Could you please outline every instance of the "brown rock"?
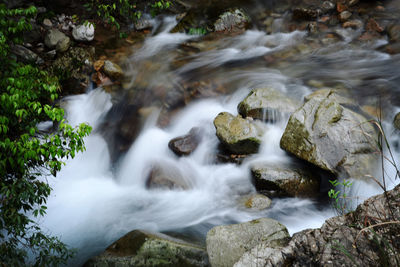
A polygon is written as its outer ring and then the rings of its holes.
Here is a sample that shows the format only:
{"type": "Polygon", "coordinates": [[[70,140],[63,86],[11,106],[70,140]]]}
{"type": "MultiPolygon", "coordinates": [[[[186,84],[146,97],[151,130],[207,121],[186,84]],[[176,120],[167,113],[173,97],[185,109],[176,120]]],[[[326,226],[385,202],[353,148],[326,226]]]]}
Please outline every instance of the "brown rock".
{"type": "Polygon", "coordinates": [[[177,155],[179,156],[188,155],[192,153],[197,147],[199,144],[201,140],[201,129],[196,127],[192,128],[188,134],[183,136],[177,137],[171,140],[168,144],[169,148],[177,155]]]}
{"type": "Polygon", "coordinates": [[[384,28],[378,24],[378,22],[372,18],[370,19],[369,19],[366,25],[366,30],[369,31],[375,31],[380,33],[384,31],[384,28]]]}

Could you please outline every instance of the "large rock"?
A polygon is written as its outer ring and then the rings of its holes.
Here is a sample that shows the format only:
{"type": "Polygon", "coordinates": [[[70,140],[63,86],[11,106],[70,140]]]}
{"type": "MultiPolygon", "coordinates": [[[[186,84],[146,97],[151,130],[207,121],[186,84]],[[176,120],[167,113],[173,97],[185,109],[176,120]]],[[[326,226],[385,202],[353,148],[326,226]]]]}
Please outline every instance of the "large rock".
{"type": "Polygon", "coordinates": [[[201,129],[195,127],[190,130],[188,134],[183,136],[177,137],[171,140],[168,144],[169,148],[178,156],[187,155],[191,154],[197,147],[199,144],[201,140],[201,129]]]}
{"type": "Polygon", "coordinates": [[[252,167],[251,171],[257,191],[263,192],[270,196],[291,197],[315,197],[318,195],[320,186],[320,179],[309,172],[298,167],[286,165],[273,165],[268,163],[264,164],[259,163],[252,167]]]}
{"type": "Polygon", "coordinates": [[[244,223],[229,225],[218,226],[213,228],[207,233],[206,244],[210,262],[213,267],[220,267],[233,266],[240,258],[243,254],[252,249],[260,243],[263,243],[272,248],[278,248],[286,245],[289,239],[289,235],[286,227],[273,219],[265,218],[259,219],[244,223]]]}
{"type": "Polygon", "coordinates": [[[258,262],[263,264],[256,266],[398,266],[400,250],[400,234],[398,222],[400,218],[400,185],[385,194],[383,194],[372,197],[357,207],[355,211],[342,216],[333,217],[329,219],[323,224],[321,228],[304,230],[294,234],[291,240],[287,246],[281,249],[274,251],[265,251],[261,250],[255,255],[251,255],[247,258],[247,262],[258,262]],[[369,226],[369,230],[365,229],[369,226]]]}
{"type": "Polygon", "coordinates": [[[264,132],[260,126],[253,122],[247,119],[244,119],[239,116],[233,116],[232,114],[225,112],[221,112],[214,120],[214,124],[216,131],[217,136],[221,142],[230,152],[238,154],[249,154],[258,152],[259,147],[261,143],[261,139],[264,132]]]}
{"type": "Polygon", "coordinates": [[[77,41],[81,41],[86,42],[92,41],[94,39],[95,31],[93,24],[89,23],[85,24],[84,24],[76,26],[73,30],[72,33],[73,38],[77,41]]]}
{"type": "Polygon", "coordinates": [[[253,89],[249,94],[238,106],[238,112],[244,117],[251,117],[257,119],[274,122],[286,114],[289,114],[295,111],[299,105],[279,91],[273,88],[259,88],[257,89],[253,89]]]}
{"type": "Polygon", "coordinates": [[[136,230],[127,234],[107,248],[102,254],[91,259],[85,263],[84,267],[126,267],[130,266],[141,267],[164,267],[209,266],[207,254],[203,248],[185,242],[162,234],[157,234],[136,230]]]}
{"type": "Polygon", "coordinates": [[[69,47],[70,43],[70,38],[60,31],[56,29],[50,29],[46,35],[45,38],[45,44],[48,48],[52,49],[57,47],[58,50],[62,52],[66,51],[69,47]]]}
{"type": "Polygon", "coordinates": [[[236,10],[228,11],[222,14],[214,24],[215,31],[225,31],[244,30],[248,26],[250,22],[250,19],[243,11],[239,9],[234,9],[236,10]]]}
{"type": "Polygon", "coordinates": [[[318,96],[310,98],[302,107],[292,114],[290,118],[280,142],[280,147],[298,157],[335,174],[342,174],[352,177],[362,177],[373,173],[376,155],[371,154],[377,150],[373,146],[377,139],[377,134],[373,126],[366,118],[335,101],[334,93],[330,92],[326,97],[318,96]]]}
{"type": "Polygon", "coordinates": [[[37,54],[25,47],[21,45],[15,45],[11,47],[11,52],[17,56],[18,60],[28,64],[32,63],[42,65],[40,64],[44,64],[44,60],[37,55],[37,54]]]}

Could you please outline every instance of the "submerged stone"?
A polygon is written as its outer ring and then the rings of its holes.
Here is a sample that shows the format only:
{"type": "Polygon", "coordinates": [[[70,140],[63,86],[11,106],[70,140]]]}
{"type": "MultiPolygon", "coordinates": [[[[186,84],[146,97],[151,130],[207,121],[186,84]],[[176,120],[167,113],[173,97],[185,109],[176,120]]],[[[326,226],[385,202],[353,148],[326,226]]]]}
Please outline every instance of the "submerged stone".
{"type": "Polygon", "coordinates": [[[274,122],[280,117],[291,113],[295,111],[299,105],[294,101],[289,98],[279,91],[273,88],[258,88],[252,90],[249,94],[238,106],[238,112],[244,117],[250,117],[261,120],[274,122]]]}

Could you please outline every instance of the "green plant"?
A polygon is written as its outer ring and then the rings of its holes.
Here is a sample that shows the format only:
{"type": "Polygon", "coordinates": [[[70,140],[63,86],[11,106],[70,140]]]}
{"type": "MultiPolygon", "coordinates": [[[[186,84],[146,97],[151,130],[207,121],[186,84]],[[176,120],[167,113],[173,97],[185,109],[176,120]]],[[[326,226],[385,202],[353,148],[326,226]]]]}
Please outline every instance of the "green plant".
{"type": "Polygon", "coordinates": [[[151,6],[151,10],[150,12],[153,17],[160,13],[163,10],[170,8],[170,6],[173,4],[169,1],[159,0],[150,5],[151,6]]]}
{"type": "Polygon", "coordinates": [[[190,28],[188,32],[189,35],[203,35],[207,34],[207,30],[204,28],[190,28]]]}
{"type": "Polygon", "coordinates": [[[115,26],[119,31],[121,27],[119,21],[123,18],[125,18],[133,21],[140,18],[143,13],[137,9],[136,3],[129,0],[116,0],[112,1],[106,0],[90,0],[84,5],[88,11],[92,11],[100,18],[107,23],[115,26]]]}
{"type": "Polygon", "coordinates": [[[58,79],[41,70],[35,66],[27,65],[17,62],[15,57],[10,51],[11,45],[22,43],[22,34],[32,27],[27,21],[36,14],[36,7],[31,7],[24,9],[7,9],[4,4],[0,4],[0,73],[0,213],[0,266],[56,266],[66,262],[74,253],[57,238],[44,233],[34,218],[46,214],[46,200],[52,191],[45,177],[50,174],[55,176],[64,164],[63,159],[75,156],[75,152],[84,151],[83,137],[89,134],[91,129],[87,124],[82,124],[75,128],[67,124],[64,118],[64,110],[54,105],[59,89],[58,79]],[[44,121],[52,121],[55,129],[52,133],[41,133],[37,125],[44,121]]]}
{"type": "Polygon", "coordinates": [[[347,192],[349,189],[354,184],[348,180],[339,181],[336,179],[334,180],[329,180],[329,181],[334,188],[330,189],[328,193],[329,198],[333,201],[332,205],[333,207],[339,215],[343,215],[351,210],[352,205],[350,196],[349,198],[347,192]],[[341,187],[341,190],[337,190],[336,187],[341,187]]]}

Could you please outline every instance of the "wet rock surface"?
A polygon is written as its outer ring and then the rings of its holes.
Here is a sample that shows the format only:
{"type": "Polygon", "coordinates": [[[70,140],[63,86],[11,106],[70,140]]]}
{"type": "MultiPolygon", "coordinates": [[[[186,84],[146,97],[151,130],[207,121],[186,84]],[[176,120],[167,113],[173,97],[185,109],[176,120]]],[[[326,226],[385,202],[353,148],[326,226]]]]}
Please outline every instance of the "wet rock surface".
{"type": "Polygon", "coordinates": [[[395,266],[396,259],[400,251],[400,245],[398,241],[400,237],[400,233],[398,223],[392,223],[400,218],[400,186],[397,186],[386,194],[381,194],[370,198],[362,204],[358,206],[356,210],[343,216],[339,216],[328,219],[321,228],[304,230],[294,234],[291,240],[287,246],[278,250],[273,250],[269,247],[259,248],[258,253],[248,257],[245,262],[257,262],[263,266],[316,266],[352,266],[356,265],[361,266],[380,266],[383,264],[388,264],[388,266],[395,266]],[[387,242],[385,246],[381,243],[383,235],[387,242]]]}
{"type": "Polygon", "coordinates": [[[239,260],[242,255],[252,249],[260,243],[266,244],[272,248],[276,248],[284,246],[288,243],[289,235],[287,229],[282,224],[272,219],[263,218],[244,223],[219,226],[212,228],[207,234],[206,244],[210,262],[213,267],[232,266],[239,260]]]}
{"type": "Polygon", "coordinates": [[[207,254],[204,248],[161,234],[148,232],[139,230],[135,230],[127,234],[112,244],[101,254],[91,259],[85,263],[84,267],[111,267],[115,266],[126,267],[131,266],[154,267],[192,267],[209,266],[207,254]]]}
{"type": "Polygon", "coordinates": [[[216,131],[217,136],[221,142],[227,149],[233,153],[240,154],[249,154],[257,152],[261,143],[261,139],[264,132],[262,128],[258,125],[248,119],[244,119],[239,116],[233,116],[232,114],[225,112],[221,112],[214,120],[214,124],[216,131]]]}
{"type": "Polygon", "coordinates": [[[250,117],[261,120],[266,121],[274,122],[290,114],[296,110],[299,105],[297,103],[286,96],[278,90],[273,88],[259,88],[257,89],[253,89],[249,94],[238,106],[238,112],[244,117],[250,117]]]}
{"type": "Polygon", "coordinates": [[[196,149],[200,142],[202,137],[202,130],[199,128],[192,128],[187,135],[182,136],[174,138],[168,143],[168,147],[178,156],[189,155],[196,149]]]}
{"type": "Polygon", "coordinates": [[[375,159],[373,152],[377,149],[372,146],[377,138],[376,132],[372,124],[363,116],[345,107],[330,97],[333,92],[326,97],[315,96],[310,99],[298,110],[292,114],[280,142],[280,147],[298,157],[335,174],[343,174],[352,177],[364,177],[369,174],[373,173],[375,159]]]}
{"type": "Polygon", "coordinates": [[[315,197],[319,194],[320,184],[320,180],[318,176],[299,167],[281,164],[275,165],[268,163],[259,163],[251,168],[251,171],[256,189],[261,192],[269,196],[292,197],[307,197],[305,198],[315,197]]]}

